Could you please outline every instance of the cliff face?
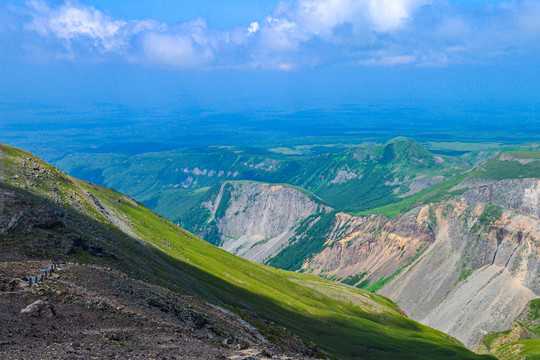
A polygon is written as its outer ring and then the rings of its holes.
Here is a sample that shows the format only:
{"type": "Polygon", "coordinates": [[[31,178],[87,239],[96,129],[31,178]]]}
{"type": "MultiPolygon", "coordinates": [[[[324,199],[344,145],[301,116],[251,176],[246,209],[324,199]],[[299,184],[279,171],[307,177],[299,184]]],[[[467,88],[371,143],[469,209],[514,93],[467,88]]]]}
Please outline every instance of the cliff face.
{"type": "Polygon", "coordinates": [[[540,179],[517,179],[478,184],[454,200],[425,206],[391,219],[380,216],[358,218],[339,213],[328,236],[327,247],[312,260],[304,264],[304,271],[311,271],[353,285],[377,291],[397,302],[411,318],[453,335],[470,347],[475,347],[482,336],[491,331],[501,331],[508,328],[530,300],[540,296],[540,224],[539,213],[540,179]]]}
{"type": "Polygon", "coordinates": [[[215,197],[202,205],[211,211],[220,234],[222,242],[221,247],[228,251],[253,261],[261,262],[277,253],[282,247],[286,246],[294,235],[294,229],[305,219],[312,215],[326,212],[331,209],[322,205],[300,191],[289,187],[259,183],[247,182],[249,183],[224,183],[215,197]]]}

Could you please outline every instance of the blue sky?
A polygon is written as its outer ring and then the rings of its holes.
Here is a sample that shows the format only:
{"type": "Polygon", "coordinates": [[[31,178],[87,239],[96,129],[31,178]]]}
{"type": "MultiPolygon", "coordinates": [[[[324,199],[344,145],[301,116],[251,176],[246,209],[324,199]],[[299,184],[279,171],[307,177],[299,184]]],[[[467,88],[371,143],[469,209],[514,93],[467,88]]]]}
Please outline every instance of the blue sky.
{"type": "Polygon", "coordinates": [[[73,1],[51,0],[9,1],[0,0],[0,105],[12,109],[32,111],[35,107],[48,106],[91,113],[97,117],[103,104],[168,110],[192,107],[234,110],[265,108],[288,110],[315,107],[338,107],[343,104],[381,103],[396,104],[425,103],[516,103],[536,107],[540,91],[540,0],[491,1],[387,0],[369,0],[213,1],[87,0],[73,1]]]}

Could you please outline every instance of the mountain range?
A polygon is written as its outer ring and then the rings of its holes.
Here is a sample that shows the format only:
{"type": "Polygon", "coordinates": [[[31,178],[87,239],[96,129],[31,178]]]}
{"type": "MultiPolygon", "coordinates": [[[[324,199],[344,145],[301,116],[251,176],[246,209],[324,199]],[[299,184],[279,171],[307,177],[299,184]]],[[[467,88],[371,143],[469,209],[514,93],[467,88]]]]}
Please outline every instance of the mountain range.
{"type": "Polygon", "coordinates": [[[539,271],[539,204],[540,152],[536,143],[466,154],[458,157],[434,154],[409,139],[397,138],[383,144],[306,157],[280,156],[259,150],[209,148],[204,151],[155,153],[123,158],[107,155],[71,155],[59,161],[58,165],[73,173],[89,176],[109,186],[119,185],[154,209],[210,242],[244,258],[283,269],[312,274],[387,296],[394,301],[413,319],[448,333],[475,351],[486,336],[513,328],[515,321],[540,294],[539,271]],[[138,172],[151,162],[159,168],[159,176],[145,178],[143,187],[153,190],[137,193],[139,180],[120,183],[114,179],[137,179],[138,172]],[[96,166],[102,160],[106,165],[96,166]]]}

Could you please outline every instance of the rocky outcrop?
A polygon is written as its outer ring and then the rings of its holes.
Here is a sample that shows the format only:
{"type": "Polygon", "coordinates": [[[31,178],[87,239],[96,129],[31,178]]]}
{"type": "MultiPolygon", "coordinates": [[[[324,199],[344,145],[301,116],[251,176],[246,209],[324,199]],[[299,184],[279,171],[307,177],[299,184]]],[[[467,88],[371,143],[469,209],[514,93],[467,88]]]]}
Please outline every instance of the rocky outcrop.
{"type": "Polygon", "coordinates": [[[213,200],[204,204],[213,214],[222,239],[221,247],[228,251],[254,261],[261,262],[277,253],[282,247],[286,246],[294,235],[294,230],[301,221],[314,214],[329,211],[329,207],[322,205],[313,198],[296,189],[284,186],[250,182],[240,183],[231,183],[227,182],[222,185],[218,194],[213,200]]]}
{"type": "Polygon", "coordinates": [[[455,202],[453,211],[439,218],[436,240],[416,262],[394,278],[380,293],[393,299],[405,310],[410,317],[423,323],[453,335],[470,347],[475,347],[482,336],[491,331],[501,331],[508,328],[527,303],[540,295],[538,277],[540,266],[538,254],[540,247],[540,228],[537,221],[506,209],[501,217],[492,224],[478,224],[487,205],[471,205],[455,202]]]}
{"type": "Polygon", "coordinates": [[[375,291],[396,301],[410,317],[422,323],[448,333],[473,348],[486,333],[507,330],[529,301],[540,296],[540,226],[539,213],[540,179],[516,179],[510,180],[468,183],[468,191],[453,200],[437,204],[426,205],[390,219],[380,215],[357,217],[341,213],[337,214],[325,248],[310,261],[305,263],[302,270],[375,291]]]}
{"type": "MultiPolygon", "coordinates": [[[[506,330],[530,300],[540,296],[539,274],[540,270],[540,179],[515,179],[496,181],[469,181],[460,185],[464,191],[462,195],[445,202],[421,206],[391,219],[382,215],[356,216],[337,212],[324,236],[325,242],[319,252],[307,257],[301,270],[380,293],[394,300],[413,319],[448,333],[473,348],[486,333],[506,330]]],[[[217,195],[204,205],[213,215],[221,237],[224,249],[254,261],[262,262],[278,254],[281,249],[296,241],[311,241],[300,233],[301,224],[314,215],[332,210],[295,188],[252,182],[227,182],[222,185],[217,195]]]]}
{"type": "MultiPolygon", "coordinates": [[[[496,181],[476,181],[461,185],[467,190],[460,196],[450,201],[422,206],[392,218],[381,215],[360,217],[338,212],[325,236],[326,241],[321,251],[305,261],[301,270],[374,291],[391,298],[413,319],[448,333],[473,348],[486,333],[506,330],[530,300],[540,296],[539,274],[540,270],[540,179],[515,179],[496,181]]],[[[298,190],[284,186],[249,182],[223,184],[217,197],[204,205],[213,213],[223,240],[222,248],[255,261],[263,262],[294,241],[299,241],[298,225],[310,216],[331,210],[298,190]]]]}
{"type": "Polygon", "coordinates": [[[434,240],[434,235],[426,224],[422,213],[417,214],[417,217],[407,216],[391,221],[386,217],[381,215],[374,215],[366,217],[356,217],[342,213],[338,213],[335,218],[334,225],[328,235],[327,247],[311,261],[304,264],[304,271],[312,271],[316,274],[324,273],[328,277],[344,280],[351,285],[362,283],[366,286],[378,279],[390,276],[406,263],[418,252],[429,245],[434,240]]]}
{"type": "Polygon", "coordinates": [[[462,197],[465,201],[472,202],[480,202],[491,203],[506,208],[515,210],[527,214],[536,218],[540,218],[540,179],[534,179],[515,179],[503,180],[477,186],[467,191],[462,197]]]}
{"type": "Polygon", "coordinates": [[[514,323],[512,328],[502,332],[490,333],[483,337],[480,342],[475,351],[481,354],[491,354],[496,356],[500,359],[524,359],[534,358],[534,354],[524,348],[524,344],[533,340],[536,342],[540,339],[540,317],[538,311],[540,303],[540,298],[530,302],[525,309],[517,318],[514,323]]]}
{"type": "Polygon", "coordinates": [[[49,301],[37,300],[20,311],[20,313],[30,317],[45,317],[52,318],[56,317],[56,311],[53,305],[49,301]]]}

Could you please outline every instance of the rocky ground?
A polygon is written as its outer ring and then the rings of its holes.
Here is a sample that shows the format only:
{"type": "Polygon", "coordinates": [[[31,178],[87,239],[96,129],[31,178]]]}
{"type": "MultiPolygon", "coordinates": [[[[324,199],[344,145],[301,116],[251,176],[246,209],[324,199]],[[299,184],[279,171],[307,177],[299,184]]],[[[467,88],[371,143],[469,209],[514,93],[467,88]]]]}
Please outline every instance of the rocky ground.
{"type": "MultiPolygon", "coordinates": [[[[147,283],[129,278],[115,270],[104,267],[72,264],[57,270],[52,276],[30,289],[23,278],[36,275],[39,269],[50,265],[51,261],[0,261],[0,355],[4,359],[310,359],[310,349],[294,336],[284,336],[280,345],[272,344],[237,318],[209,305],[198,298],[180,295],[147,283]]],[[[285,330],[274,327],[273,332],[285,330]]]]}

